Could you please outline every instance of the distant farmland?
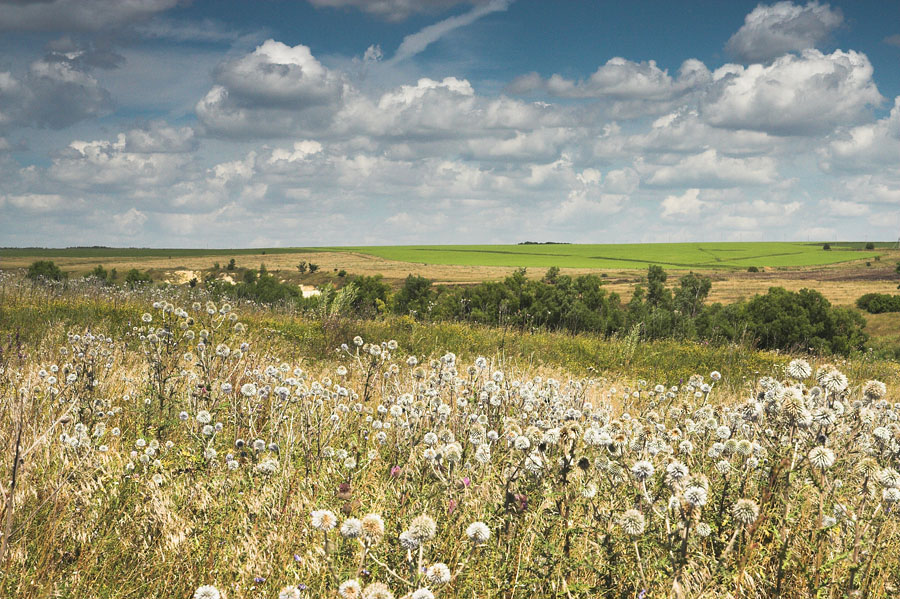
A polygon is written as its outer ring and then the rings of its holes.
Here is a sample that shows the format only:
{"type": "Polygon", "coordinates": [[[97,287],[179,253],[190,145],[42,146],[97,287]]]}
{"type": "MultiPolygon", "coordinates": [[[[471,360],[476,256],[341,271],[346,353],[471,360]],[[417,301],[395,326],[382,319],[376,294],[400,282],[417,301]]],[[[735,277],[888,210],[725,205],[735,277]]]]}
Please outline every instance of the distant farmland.
{"type": "Polygon", "coordinates": [[[864,243],[831,243],[832,250],[823,250],[823,243],[789,242],[726,242],[720,243],[600,244],[551,244],[408,246],[335,247],[326,249],[333,251],[351,251],[396,261],[426,264],[477,266],[540,267],[616,269],[644,269],[650,264],[658,264],[671,269],[745,269],[752,266],[763,267],[794,267],[813,266],[873,258],[878,254],[878,250],[864,250],[864,243]]]}

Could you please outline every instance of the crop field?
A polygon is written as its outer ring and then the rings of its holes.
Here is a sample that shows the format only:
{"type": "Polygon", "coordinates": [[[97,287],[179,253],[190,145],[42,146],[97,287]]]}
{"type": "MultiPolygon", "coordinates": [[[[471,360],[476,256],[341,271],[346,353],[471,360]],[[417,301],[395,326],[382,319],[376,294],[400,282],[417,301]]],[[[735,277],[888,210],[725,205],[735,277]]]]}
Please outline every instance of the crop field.
{"type": "Polygon", "coordinates": [[[824,251],[822,243],[781,242],[729,243],[583,244],[468,245],[464,246],[378,246],[328,249],[358,252],[391,260],[427,264],[524,267],[546,268],[551,267],[608,269],[623,268],[645,269],[651,264],[658,264],[666,268],[702,270],[715,269],[745,269],[751,266],[762,267],[795,267],[820,265],[875,258],[876,250],[863,250],[863,244],[832,244],[832,250],[824,251]]]}
{"type": "Polygon", "coordinates": [[[758,352],[748,348],[546,333],[522,334],[464,324],[420,324],[406,317],[362,322],[323,312],[322,319],[299,319],[257,305],[213,303],[202,289],[99,287],[89,281],[37,287],[0,272],[0,549],[2,597],[198,597],[306,599],[316,598],[587,597],[890,597],[899,592],[900,431],[896,428],[898,364],[870,359],[839,360],[758,352]]]}

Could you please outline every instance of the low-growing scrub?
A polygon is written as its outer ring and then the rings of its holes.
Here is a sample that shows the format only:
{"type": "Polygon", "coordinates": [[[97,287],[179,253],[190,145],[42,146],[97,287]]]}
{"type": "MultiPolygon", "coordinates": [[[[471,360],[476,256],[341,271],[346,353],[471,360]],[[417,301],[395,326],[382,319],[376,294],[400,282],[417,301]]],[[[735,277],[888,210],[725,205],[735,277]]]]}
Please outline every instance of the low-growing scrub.
{"type": "Polygon", "coordinates": [[[877,314],[889,312],[900,312],[900,295],[896,295],[876,293],[868,293],[857,299],[856,304],[858,308],[872,314],[877,314]]]}
{"type": "MultiPolygon", "coordinates": [[[[646,349],[638,339],[615,368],[573,370],[508,356],[495,329],[494,345],[474,350],[464,340],[479,330],[459,323],[429,338],[416,321],[358,321],[366,336],[349,337],[354,321],[312,321],[306,330],[273,313],[154,290],[120,291],[103,287],[96,297],[4,290],[14,312],[30,301],[43,314],[61,314],[65,303],[106,305],[99,321],[59,327],[47,319],[43,333],[15,342],[5,319],[0,355],[0,421],[2,526],[0,596],[59,597],[192,596],[196,598],[637,596],[714,597],[881,597],[896,594],[900,565],[893,549],[900,540],[900,431],[893,394],[882,381],[859,378],[866,361],[835,365],[785,357],[744,380],[729,380],[739,368],[714,367],[682,380],[660,371],[650,380],[633,374],[632,367],[646,349]],[[304,329],[318,338],[308,346],[298,340],[304,329]],[[318,347],[329,334],[337,342],[326,352],[318,347]],[[405,330],[407,336],[375,337],[405,330]]],[[[563,338],[530,336],[548,350],[563,338]]],[[[355,299],[334,292],[331,303],[355,299]]]]}

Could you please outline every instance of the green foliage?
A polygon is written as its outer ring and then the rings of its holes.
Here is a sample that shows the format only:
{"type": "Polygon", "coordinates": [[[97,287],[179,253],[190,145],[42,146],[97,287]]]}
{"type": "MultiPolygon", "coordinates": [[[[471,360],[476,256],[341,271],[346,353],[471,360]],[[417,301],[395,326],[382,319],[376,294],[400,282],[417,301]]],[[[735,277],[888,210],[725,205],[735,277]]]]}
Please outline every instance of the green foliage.
{"type": "Polygon", "coordinates": [[[830,244],[829,243],[825,243],[822,247],[823,250],[829,251],[832,249],[830,244]]]}
{"type": "Polygon", "coordinates": [[[300,261],[297,266],[298,271],[302,274],[306,273],[308,269],[308,265],[306,261],[300,261]]]}
{"type": "Polygon", "coordinates": [[[383,311],[384,307],[387,303],[391,289],[389,285],[384,282],[381,274],[373,276],[357,276],[353,278],[351,282],[356,288],[356,296],[352,304],[353,312],[360,317],[373,317],[383,311]]]}
{"type": "Polygon", "coordinates": [[[432,281],[423,277],[409,274],[406,279],[403,286],[394,296],[394,312],[403,315],[412,313],[420,317],[427,315],[430,311],[434,292],[432,288],[432,281]]]}
{"type": "Polygon", "coordinates": [[[347,271],[343,269],[342,269],[338,271],[337,276],[341,278],[342,278],[346,277],[347,273],[347,271]]]}
{"type": "Polygon", "coordinates": [[[132,288],[152,282],[152,278],[149,273],[143,272],[135,268],[131,268],[126,274],[125,279],[126,284],[132,288]]]}
{"type": "Polygon", "coordinates": [[[98,265],[90,272],[84,278],[94,277],[93,278],[105,284],[111,283],[114,276],[114,274],[106,270],[102,265],[98,265]]]}
{"type": "Polygon", "coordinates": [[[865,249],[868,250],[874,250],[875,248],[875,246],[873,242],[867,242],[865,245],[865,249]]]}
{"type": "Polygon", "coordinates": [[[234,271],[236,267],[236,263],[234,258],[231,258],[228,263],[226,269],[229,271],[234,271]]]}
{"type": "Polygon", "coordinates": [[[28,268],[26,277],[34,281],[45,280],[59,281],[68,277],[53,261],[45,260],[39,260],[32,263],[28,268]]]}
{"type": "Polygon", "coordinates": [[[317,272],[319,269],[319,265],[315,263],[310,262],[309,264],[308,262],[308,267],[309,271],[311,274],[317,272]]]}
{"type": "Polygon", "coordinates": [[[757,273],[760,272],[759,268],[755,266],[750,266],[749,268],[748,266],[747,272],[753,273],[757,273]]]}
{"type": "Polygon", "coordinates": [[[860,309],[872,314],[876,314],[890,312],[900,312],[900,295],[896,295],[876,293],[868,293],[857,299],[856,306],[860,309]]]}

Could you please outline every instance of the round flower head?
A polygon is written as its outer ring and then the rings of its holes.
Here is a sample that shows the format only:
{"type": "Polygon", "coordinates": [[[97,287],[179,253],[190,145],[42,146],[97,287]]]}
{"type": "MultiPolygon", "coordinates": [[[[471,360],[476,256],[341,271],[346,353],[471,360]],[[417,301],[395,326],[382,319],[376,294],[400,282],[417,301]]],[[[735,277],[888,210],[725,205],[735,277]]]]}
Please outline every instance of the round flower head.
{"type": "Polygon", "coordinates": [[[687,488],[684,492],[684,499],[690,504],[695,507],[699,507],[706,504],[708,497],[708,492],[703,486],[695,485],[687,488]]]}
{"type": "Polygon", "coordinates": [[[885,503],[892,504],[897,503],[900,499],[900,489],[893,487],[884,489],[883,494],[883,499],[885,503]]]}
{"type": "Polygon", "coordinates": [[[642,460],[635,463],[631,468],[631,472],[635,479],[642,482],[650,478],[654,472],[654,466],[648,461],[642,460]]]}
{"type": "Polygon", "coordinates": [[[331,530],[337,525],[337,519],[334,513],[329,510],[315,510],[311,512],[312,527],[326,532],[331,530]]]}
{"type": "Polygon", "coordinates": [[[301,594],[299,588],[296,586],[286,586],[279,592],[278,599],[301,599],[301,594]]]}
{"type": "Polygon", "coordinates": [[[815,447],[809,452],[808,457],[813,467],[821,470],[825,470],[829,468],[834,464],[835,458],[834,452],[829,448],[822,446],[815,447]]]}
{"type": "Polygon", "coordinates": [[[704,538],[709,536],[712,531],[710,525],[704,522],[700,522],[696,527],[696,531],[699,536],[704,538]]]}
{"type": "Polygon", "coordinates": [[[878,472],[877,477],[878,483],[887,488],[896,488],[900,487],[900,474],[894,468],[884,468],[878,472]]]}
{"type": "Polygon", "coordinates": [[[383,536],[385,531],[385,525],[381,516],[375,513],[371,513],[363,517],[361,524],[363,537],[369,544],[373,544],[379,542],[383,536]]]}
{"type": "Polygon", "coordinates": [[[421,543],[430,540],[435,537],[437,531],[437,527],[435,522],[429,515],[423,514],[414,519],[411,524],[408,531],[411,537],[421,543]]]}
{"type": "Polygon", "coordinates": [[[466,529],[466,535],[471,541],[477,544],[481,544],[487,541],[490,536],[490,530],[486,524],[479,521],[477,521],[470,524],[466,529]]]}
{"type": "Polygon", "coordinates": [[[211,585],[203,585],[196,589],[194,596],[193,594],[194,599],[221,599],[221,595],[217,588],[211,585]]]}
{"type": "Polygon", "coordinates": [[[360,537],[362,534],[362,522],[356,518],[347,518],[340,527],[340,533],[343,537],[351,539],[360,537]]]}
{"type": "Polygon", "coordinates": [[[434,599],[434,595],[429,589],[425,588],[420,588],[413,592],[410,598],[413,599],[434,599]]]}
{"type": "Polygon", "coordinates": [[[645,519],[642,513],[634,509],[628,509],[619,519],[619,524],[625,533],[631,536],[639,536],[644,532],[645,526],[645,519]]]}
{"type": "Polygon", "coordinates": [[[361,599],[394,599],[394,595],[386,584],[379,582],[375,582],[368,585],[362,592],[361,599]]]}
{"type": "Polygon", "coordinates": [[[750,499],[742,498],[737,501],[732,507],[732,515],[735,521],[740,525],[749,525],[757,520],[759,513],[759,508],[756,502],[750,499]]]}
{"type": "Polygon", "coordinates": [[[870,380],[863,386],[863,394],[868,400],[876,401],[885,397],[887,392],[886,385],[882,382],[875,380],[870,380]]]}
{"type": "Polygon", "coordinates": [[[812,374],[812,370],[808,362],[802,359],[795,359],[790,362],[787,368],[787,375],[797,380],[803,380],[808,378],[812,374]]]}
{"type": "Polygon", "coordinates": [[[449,567],[445,564],[441,562],[436,562],[427,568],[425,575],[427,580],[433,584],[445,584],[451,581],[451,573],[449,567]]]}
{"type": "Polygon", "coordinates": [[[399,536],[399,540],[402,547],[411,550],[417,549],[421,544],[408,530],[402,532],[399,536]]]}
{"type": "Polygon", "coordinates": [[[361,597],[362,589],[360,583],[355,579],[350,579],[340,583],[338,590],[339,595],[344,599],[357,599],[361,597]]]}

